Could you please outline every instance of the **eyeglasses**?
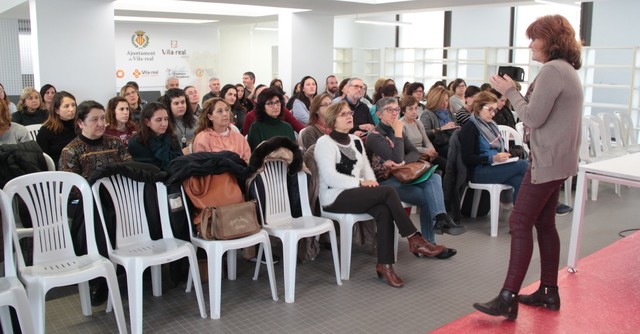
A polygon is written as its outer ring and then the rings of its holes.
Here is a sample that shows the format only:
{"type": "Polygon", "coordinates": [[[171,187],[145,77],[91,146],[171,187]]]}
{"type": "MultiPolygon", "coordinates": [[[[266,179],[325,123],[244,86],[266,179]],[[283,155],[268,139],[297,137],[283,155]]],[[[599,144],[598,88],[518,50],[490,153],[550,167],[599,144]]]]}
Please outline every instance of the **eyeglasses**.
{"type": "Polygon", "coordinates": [[[492,114],[495,115],[497,111],[496,108],[492,108],[487,106],[483,106],[482,108],[488,111],[492,114]]]}
{"type": "Polygon", "coordinates": [[[354,112],[352,111],[348,111],[346,112],[342,112],[338,114],[338,117],[344,117],[353,116],[354,114],[354,112]]]}
{"type": "Polygon", "coordinates": [[[392,113],[400,113],[401,109],[400,107],[394,107],[396,108],[390,107],[386,107],[381,110],[386,111],[392,113]]]}
{"type": "Polygon", "coordinates": [[[280,100],[276,100],[274,101],[269,101],[265,103],[265,106],[271,107],[274,106],[280,106],[281,103],[280,100]]]}
{"type": "Polygon", "coordinates": [[[350,86],[360,90],[364,89],[365,87],[361,85],[352,85],[350,86]]]}

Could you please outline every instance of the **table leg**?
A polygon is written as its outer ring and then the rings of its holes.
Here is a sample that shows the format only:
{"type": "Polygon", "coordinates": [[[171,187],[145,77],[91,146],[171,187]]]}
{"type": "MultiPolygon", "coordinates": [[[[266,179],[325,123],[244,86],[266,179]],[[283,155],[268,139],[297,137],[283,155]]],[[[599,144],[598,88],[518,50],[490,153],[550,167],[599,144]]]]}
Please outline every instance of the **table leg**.
{"type": "Polygon", "coordinates": [[[569,249],[567,267],[568,265],[568,271],[574,273],[577,271],[577,263],[580,247],[582,229],[582,225],[584,221],[584,212],[587,189],[588,178],[583,170],[578,173],[576,195],[574,205],[574,209],[572,223],[569,249]]]}

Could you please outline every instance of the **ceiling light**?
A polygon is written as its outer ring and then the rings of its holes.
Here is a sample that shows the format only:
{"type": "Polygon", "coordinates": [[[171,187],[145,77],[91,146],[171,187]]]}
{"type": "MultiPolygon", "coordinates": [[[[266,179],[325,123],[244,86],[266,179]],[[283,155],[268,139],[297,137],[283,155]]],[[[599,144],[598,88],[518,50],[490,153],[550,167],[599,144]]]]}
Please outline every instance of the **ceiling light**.
{"type": "Polygon", "coordinates": [[[158,12],[179,13],[209,15],[239,16],[252,17],[258,17],[297,12],[308,11],[307,9],[272,7],[266,6],[242,5],[194,1],[151,0],[117,0],[113,2],[115,10],[141,11],[148,12],[158,12]]]}
{"type": "Polygon", "coordinates": [[[565,1],[561,1],[555,0],[556,1],[550,0],[534,0],[534,2],[542,4],[555,5],[562,5],[576,7],[580,7],[582,3],[578,2],[571,1],[569,2],[565,1]]]}
{"type": "Polygon", "coordinates": [[[173,23],[179,23],[198,24],[218,22],[220,20],[213,20],[191,19],[165,18],[157,17],[145,17],[123,16],[114,16],[114,21],[121,21],[144,22],[150,22],[173,23]]]}
{"type": "Polygon", "coordinates": [[[385,21],[375,20],[361,19],[357,19],[353,22],[364,24],[382,25],[393,26],[407,26],[412,24],[410,22],[396,21],[385,21]]]}
{"type": "Polygon", "coordinates": [[[278,31],[278,28],[276,27],[255,27],[254,30],[263,31],[278,31]]]}
{"type": "Polygon", "coordinates": [[[338,0],[336,1],[351,2],[357,3],[374,4],[381,4],[392,3],[409,1],[411,0],[338,0]]]}

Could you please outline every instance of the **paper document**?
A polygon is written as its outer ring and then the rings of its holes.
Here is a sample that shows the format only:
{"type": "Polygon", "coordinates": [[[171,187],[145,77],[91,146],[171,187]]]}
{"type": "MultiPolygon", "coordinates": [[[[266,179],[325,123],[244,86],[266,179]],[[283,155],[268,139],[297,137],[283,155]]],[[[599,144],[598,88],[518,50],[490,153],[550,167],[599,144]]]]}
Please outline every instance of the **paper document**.
{"type": "Polygon", "coordinates": [[[519,157],[512,157],[507,160],[503,162],[493,162],[492,165],[493,166],[502,164],[511,163],[519,160],[519,157]]]}

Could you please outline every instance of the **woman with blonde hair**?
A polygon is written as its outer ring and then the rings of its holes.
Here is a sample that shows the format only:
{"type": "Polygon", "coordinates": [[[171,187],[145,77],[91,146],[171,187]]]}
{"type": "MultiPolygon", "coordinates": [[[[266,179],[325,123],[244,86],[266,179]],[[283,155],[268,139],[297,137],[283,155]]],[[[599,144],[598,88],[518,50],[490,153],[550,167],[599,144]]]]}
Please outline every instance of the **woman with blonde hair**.
{"type": "Polygon", "coordinates": [[[249,145],[244,136],[230,126],[233,116],[230,105],[223,98],[214,98],[205,101],[203,110],[199,119],[199,123],[193,143],[192,150],[194,153],[199,152],[208,152],[231,151],[236,153],[244,160],[248,162],[251,152],[249,145]]]}
{"type": "Polygon", "coordinates": [[[46,121],[48,117],[48,113],[44,106],[39,92],[32,87],[26,87],[21,91],[20,100],[17,106],[17,111],[11,115],[11,121],[23,125],[41,124],[46,121]]]}
{"type": "Polygon", "coordinates": [[[456,129],[455,119],[453,114],[448,107],[450,93],[443,87],[438,86],[430,88],[426,98],[427,102],[424,111],[420,117],[426,133],[438,152],[440,156],[446,159],[448,154],[449,138],[451,137],[452,131],[456,129]]]}

